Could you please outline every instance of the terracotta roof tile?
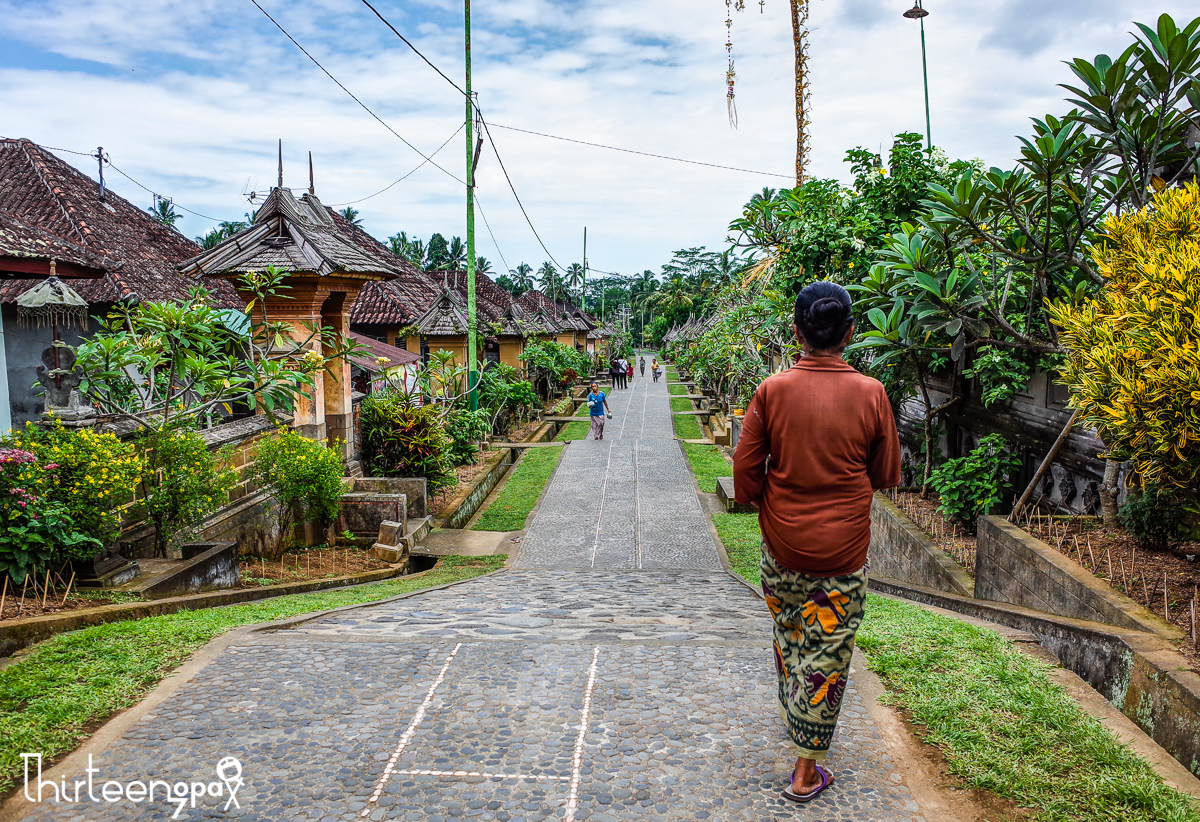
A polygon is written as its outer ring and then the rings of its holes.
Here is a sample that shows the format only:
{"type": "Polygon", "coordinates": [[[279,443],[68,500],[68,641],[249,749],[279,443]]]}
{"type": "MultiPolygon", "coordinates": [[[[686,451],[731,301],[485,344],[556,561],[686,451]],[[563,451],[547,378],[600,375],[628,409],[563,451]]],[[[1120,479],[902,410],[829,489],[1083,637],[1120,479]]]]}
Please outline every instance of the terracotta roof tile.
{"type": "MultiPolygon", "coordinates": [[[[72,287],[91,303],[111,302],[128,297],[145,300],[181,299],[200,282],[179,272],[175,267],[201,250],[199,246],[176,231],[166,226],[110,190],[101,201],[97,182],[28,139],[0,139],[0,212],[105,258],[122,267],[109,269],[107,277],[73,283],[72,287]]],[[[243,304],[231,287],[224,283],[204,283],[213,293],[219,307],[240,308],[243,304]]],[[[40,280],[24,279],[0,283],[0,302],[10,302],[40,280]]]]}

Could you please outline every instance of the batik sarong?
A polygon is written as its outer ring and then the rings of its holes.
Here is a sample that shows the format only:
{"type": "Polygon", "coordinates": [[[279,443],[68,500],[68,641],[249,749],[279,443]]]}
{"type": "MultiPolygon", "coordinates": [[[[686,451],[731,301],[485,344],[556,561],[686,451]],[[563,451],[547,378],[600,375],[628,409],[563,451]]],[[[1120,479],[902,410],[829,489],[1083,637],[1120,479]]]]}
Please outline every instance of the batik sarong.
{"type": "Polygon", "coordinates": [[[774,624],[774,655],[778,678],[778,696],[789,735],[804,758],[824,760],[833,737],[848,679],[856,631],[862,619],[867,583],[866,569],[843,576],[817,577],[790,570],[777,563],[764,544],[761,559],[762,587],[774,624]]]}
{"type": "Polygon", "coordinates": [[[592,415],[590,418],[590,433],[593,439],[597,439],[603,436],[605,420],[604,415],[592,415]]]}

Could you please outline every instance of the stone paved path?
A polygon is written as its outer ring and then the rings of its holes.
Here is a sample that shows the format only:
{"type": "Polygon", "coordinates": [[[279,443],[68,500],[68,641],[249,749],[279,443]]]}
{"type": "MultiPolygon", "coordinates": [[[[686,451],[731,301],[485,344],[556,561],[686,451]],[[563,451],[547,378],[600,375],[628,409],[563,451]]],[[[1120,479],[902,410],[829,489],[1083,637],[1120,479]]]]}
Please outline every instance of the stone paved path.
{"type": "MultiPolygon", "coordinates": [[[[797,807],[778,798],[793,758],[775,711],[769,620],[760,599],[725,572],[671,426],[666,385],[646,379],[611,398],[614,414],[604,442],[580,441],[568,446],[512,570],[436,592],[320,615],[284,630],[258,633],[226,650],[97,758],[98,779],[212,780],[218,759],[235,755],[245,767],[239,809],[227,812],[211,796],[181,810],[178,819],[311,820],[315,822],[366,820],[843,820],[857,822],[921,819],[855,686],[850,686],[830,761],[839,781],[819,802],[797,807]]],[[[38,808],[28,820],[134,820],[170,818],[173,807],[125,802],[38,808]]]]}

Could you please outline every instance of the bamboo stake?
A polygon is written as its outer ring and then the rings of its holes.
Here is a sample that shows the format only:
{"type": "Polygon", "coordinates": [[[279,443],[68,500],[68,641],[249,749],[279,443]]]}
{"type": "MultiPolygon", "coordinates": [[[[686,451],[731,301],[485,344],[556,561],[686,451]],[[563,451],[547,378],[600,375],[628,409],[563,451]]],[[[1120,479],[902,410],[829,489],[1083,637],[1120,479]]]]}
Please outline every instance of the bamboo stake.
{"type": "Polygon", "coordinates": [[[3,589],[0,593],[0,619],[4,618],[3,617],[4,606],[7,593],[8,583],[9,577],[7,573],[4,574],[3,589]]]}
{"type": "Polygon", "coordinates": [[[18,610],[18,617],[23,613],[23,611],[29,579],[29,574],[26,573],[23,584],[21,601],[18,610]]]}
{"type": "Polygon", "coordinates": [[[1108,571],[1108,577],[1110,581],[1114,579],[1113,574],[1113,570],[1111,558],[1111,547],[1106,550],[1106,555],[1108,571]]]}
{"type": "Polygon", "coordinates": [[[47,570],[42,602],[42,609],[45,610],[46,603],[50,588],[50,572],[51,571],[47,570]]]}
{"type": "Polygon", "coordinates": [[[1170,622],[1168,602],[1168,575],[1165,569],[1164,572],[1164,617],[1167,622],[1170,622]]]}
{"type": "Polygon", "coordinates": [[[1092,563],[1094,568],[1098,567],[1092,548],[1090,544],[1090,536],[1085,535],[1085,540],[1091,557],[1092,563]]]}
{"type": "Polygon", "coordinates": [[[1194,594],[1191,606],[1191,619],[1192,635],[1193,649],[1195,652],[1197,645],[1197,592],[1194,586],[1194,594]]]}
{"type": "Polygon", "coordinates": [[[1142,584],[1145,603],[1148,608],[1151,604],[1151,599],[1148,592],[1148,587],[1144,575],[1141,579],[1142,584]]]}
{"type": "Polygon", "coordinates": [[[75,571],[73,570],[72,574],[68,583],[60,605],[64,605],[68,597],[75,578],[75,571]]]}

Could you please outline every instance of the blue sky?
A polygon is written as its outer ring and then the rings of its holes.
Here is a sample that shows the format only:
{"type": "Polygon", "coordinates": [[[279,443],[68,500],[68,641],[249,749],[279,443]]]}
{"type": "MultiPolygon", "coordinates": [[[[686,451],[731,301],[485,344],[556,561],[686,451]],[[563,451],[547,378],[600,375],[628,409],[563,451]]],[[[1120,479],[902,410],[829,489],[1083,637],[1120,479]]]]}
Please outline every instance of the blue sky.
{"type": "MultiPolygon", "coordinates": [[[[676,247],[723,245],[727,225],[750,195],[765,185],[787,185],[793,164],[791,36],[787,0],[748,1],[733,23],[740,128],[729,127],[725,102],[725,4],[716,0],[474,0],[475,88],[489,122],[657,153],[786,175],[774,177],[715,170],[589,148],[508,131],[492,130],[502,159],[548,250],[563,264],[578,260],[586,225],[592,267],[629,273],[662,265],[676,247]]],[[[206,216],[233,220],[252,207],[244,194],[267,189],[275,179],[276,139],[284,139],[285,182],[297,190],[306,186],[306,151],[315,154],[317,193],[329,205],[365,199],[412,170],[422,159],[357,106],[291,44],[249,0],[0,0],[0,134],[84,152],[102,144],[116,165],[149,187],[206,216]]],[[[1195,13],[1193,2],[1112,0],[926,0],[934,141],[954,157],[981,157],[988,165],[1009,165],[1030,117],[1065,110],[1057,83],[1070,79],[1062,60],[1125,48],[1134,19],[1148,22],[1165,10],[1181,22],[1195,13]]],[[[812,174],[846,179],[843,152],[857,145],[884,149],[897,131],[924,130],[917,24],[903,18],[904,0],[812,0],[812,174]]],[[[329,70],[403,137],[428,154],[454,133],[463,115],[462,97],[382,26],[359,0],[258,1],[329,70]]],[[[386,192],[355,204],[374,235],[464,234],[462,185],[428,164],[386,192]]],[[[479,198],[498,244],[480,221],[478,250],[499,269],[547,259],[516,206],[490,146],[479,165],[479,198]]],[[[456,0],[381,0],[376,7],[457,83],[462,77],[462,4],[456,0]]],[[[461,133],[438,154],[437,162],[461,178],[465,152],[461,133]]],[[[114,173],[111,187],[138,204],[149,205],[151,196],[114,173]]],[[[204,232],[212,222],[188,214],[179,227],[191,237],[204,232]]],[[[91,173],[90,160],[61,155],[91,173]]]]}

